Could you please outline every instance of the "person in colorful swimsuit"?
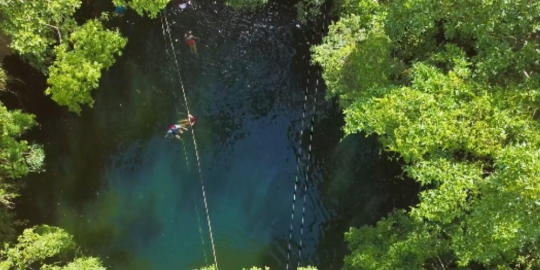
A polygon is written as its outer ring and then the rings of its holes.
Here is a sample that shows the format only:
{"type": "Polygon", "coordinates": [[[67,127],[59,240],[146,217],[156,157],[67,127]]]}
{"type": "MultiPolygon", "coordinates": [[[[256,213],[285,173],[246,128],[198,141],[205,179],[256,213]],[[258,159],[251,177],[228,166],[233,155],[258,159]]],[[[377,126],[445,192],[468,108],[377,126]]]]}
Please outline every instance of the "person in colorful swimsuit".
{"type": "Polygon", "coordinates": [[[175,124],[170,126],[165,137],[174,137],[180,140],[182,140],[180,135],[184,133],[183,132],[188,130],[188,126],[193,126],[196,122],[196,117],[190,114],[188,118],[188,119],[181,120],[178,124],[175,124]]]}
{"type": "Polygon", "coordinates": [[[186,44],[190,47],[190,51],[194,54],[197,55],[197,49],[195,40],[197,39],[198,40],[200,38],[193,36],[193,35],[191,31],[189,31],[184,35],[186,44]]]}
{"type": "Polygon", "coordinates": [[[175,124],[170,126],[165,137],[174,137],[180,140],[182,140],[180,136],[182,134],[184,130],[186,130],[188,129],[184,126],[179,124],[175,124]]]}

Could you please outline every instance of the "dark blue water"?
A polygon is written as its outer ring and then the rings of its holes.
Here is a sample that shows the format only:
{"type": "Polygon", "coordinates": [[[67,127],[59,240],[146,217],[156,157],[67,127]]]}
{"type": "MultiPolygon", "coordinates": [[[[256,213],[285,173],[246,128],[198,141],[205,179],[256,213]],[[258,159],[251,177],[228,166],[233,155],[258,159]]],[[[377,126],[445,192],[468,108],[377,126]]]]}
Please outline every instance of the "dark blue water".
{"type": "MultiPolygon", "coordinates": [[[[166,11],[175,50],[164,36],[160,19],[144,20],[128,13],[121,24],[122,32],[130,38],[124,54],[110,70],[105,72],[100,87],[95,92],[95,108],[84,110],[80,117],[55,108],[47,114],[41,111],[37,120],[43,125],[33,134],[47,147],[47,172],[28,177],[28,186],[21,200],[21,215],[34,223],[45,222],[67,228],[88,253],[101,256],[111,269],[193,269],[214,263],[201,189],[201,177],[205,186],[218,264],[221,269],[239,269],[254,266],[284,269],[287,261],[292,202],[299,148],[302,147],[299,183],[308,180],[301,255],[298,250],[303,202],[303,185],[298,190],[290,264],[314,265],[322,269],[339,269],[346,252],[342,234],[351,226],[371,224],[395,205],[411,204],[411,197],[403,195],[411,188],[394,176],[400,175],[399,165],[388,161],[381,153],[375,139],[351,136],[341,142],[343,119],[336,102],[324,100],[324,85],[321,80],[315,95],[318,68],[308,66],[308,52],[311,40],[311,29],[296,24],[296,9],[273,5],[254,13],[233,11],[211,3],[199,3],[196,9],[181,13],[166,11]],[[175,60],[176,55],[190,111],[199,119],[194,129],[200,163],[196,159],[195,145],[190,133],[184,136],[184,143],[163,138],[168,126],[187,115],[175,60]],[[304,95],[308,68],[311,74],[307,115],[315,114],[313,141],[306,135],[300,140],[304,95]],[[183,33],[188,29],[201,38],[196,58],[183,42],[183,33]],[[308,146],[313,148],[306,178],[308,146]]],[[[308,116],[304,128],[307,135],[310,122],[308,116]]]]}

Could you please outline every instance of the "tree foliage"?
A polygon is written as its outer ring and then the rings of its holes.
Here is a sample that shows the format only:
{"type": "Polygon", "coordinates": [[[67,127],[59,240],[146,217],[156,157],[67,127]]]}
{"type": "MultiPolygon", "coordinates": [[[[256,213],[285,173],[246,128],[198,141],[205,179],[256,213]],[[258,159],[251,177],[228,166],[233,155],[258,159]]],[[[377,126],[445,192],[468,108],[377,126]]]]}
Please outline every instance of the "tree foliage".
{"type": "Polygon", "coordinates": [[[28,269],[36,264],[41,266],[41,269],[56,270],[86,269],[93,270],[98,270],[105,269],[102,265],[99,259],[91,257],[80,257],[70,262],[59,259],[59,255],[67,254],[68,252],[73,251],[76,247],[72,236],[62,229],[45,225],[41,225],[25,230],[18,238],[17,245],[11,246],[6,244],[4,248],[0,253],[0,269],[28,269]],[[56,262],[52,265],[44,262],[47,258],[56,258],[56,262]]]}
{"type": "Polygon", "coordinates": [[[48,265],[43,265],[40,269],[47,270],[82,270],[80,269],[87,270],[103,270],[107,269],[102,265],[101,259],[94,257],[78,257],[64,266],[48,265]]]}
{"type": "Polygon", "coordinates": [[[438,254],[443,254],[447,252],[447,245],[444,239],[438,239],[441,241],[432,241],[433,235],[440,233],[440,228],[422,222],[408,217],[404,211],[397,211],[378,222],[376,228],[364,227],[358,229],[352,228],[346,235],[346,240],[353,253],[345,259],[345,269],[421,269],[424,265],[426,261],[438,254]],[[385,237],[385,241],[381,241],[381,236],[385,237]]]}
{"type": "MultiPolygon", "coordinates": [[[[15,238],[15,226],[22,225],[22,222],[15,220],[13,213],[10,209],[13,205],[13,198],[17,197],[17,192],[20,185],[16,180],[30,172],[42,172],[45,155],[41,145],[31,144],[24,140],[20,140],[21,136],[36,124],[34,116],[17,110],[9,110],[0,102],[0,242],[3,246],[0,250],[0,269],[31,269],[36,265],[40,265],[42,269],[68,270],[75,269],[91,269],[100,270],[104,269],[99,259],[90,257],[79,257],[70,263],[57,257],[75,251],[75,245],[71,235],[59,228],[43,225],[24,230],[23,234],[19,236],[16,245],[9,245],[15,238]],[[55,263],[48,265],[51,259],[57,259],[55,263]]],[[[4,70],[0,69],[0,84],[4,85],[7,78],[4,70]]]]}
{"type": "Polygon", "coordinates": [[[8,80],[7,75],[4,69],[0,67],[0,91],[4,91],[6,89],[6,85],[7,81],[8,80]]]}
{"type": "MultiPolygon", "coordinates": [[[[296,269],[301,270],[317,270],[317,268],[310,266],[306,266],[308,267],[299,267],[296,269]]],[[[270,270],[270,268],[268,267],[264,267],[264,269],[257,267],[252,267],[249,269],[245,269],[245,268],[242,270],[270,270]]],[[[214,270],[216,269],[215,265],[211,265],[202,268],[199,270],[214,270]]]]}
{"type": "Polygon", "coordinates": [[[12,199],[17,196],[17,183],[15,179],[24,176],[31,171],[41,171],[43,166],[44,158],[43,150],[40,145],[30,144],[24,140],[18,138],[31,128],[36,125],[33,115],[27,114],[17,110],[10,111],[0,102],[0,203],[8,207],[12,206],[12,199]]]}
{"type": "Polygon", "coordinates": [[[296,4],[297,12],[297,16],[298,20],[302,23],[307,23],[308,20],[314,18],[323,12],[323,5],[327,2],[324,0],[301,0],[296,4]]]}
{"type": "Polygon", "coordinates": [[[64,36],[71,32],[78,25],[73,17],[75,12],[81,5],[81,0],[43,0],[37,1],[15,0],[5,0],[0,3],[0,9],[3,19],[0,24],[1,30],[6,34],[11,37],[11,42],[10,47],[22,56],[29,60],[30,64],[45,72],[48,65],[54,58],[53,47],[58,44],[62,43],[64,36]]]}
{"type": "Polygon", "coordinates": [[[323,76],[329,88],[328,97],[338,97],[346,115],[345,133],[349,134],[363,131],[369,134],[376,133],[385,149],[399,155],[406,163],[404,171],[423,186],[419,203],[406,213],[401,211],[391,214],[375,226],[351,230],[346,236],[352,252],[346,259],[346,269],[393,269],[444,268],[448,266],[470,266],[473,262],[489,268],[540,268],[537,246],[540,235],[537,214],[540,198],[539,162],[540,130],[538,115],[540,88],[540,47],[539,40],[540,2],[516,0],[511,5],[502,0],[459,1],[455,0],[441,2],[404,0],[392,1],[355,0],[343,2],[341,19],[331,26],[323,44],[313,48],[313,60],[323,66],[323,76]]]}
{"type": "Polygon", "coordinates": [[[113,2],[116,6],[120,6],[129,7],[135,10],[141,17],[146,15],[151,18],[156,18],[158,13],[164,8],[166,7],[170,0],[113,0],[113,2]]]}
{"type": "Polygon", "coordinates": [[[267,4],[269,0],[225,0],[225,3],[229,6],[236,9],[242,8],[246,8],[250,10],[254,10],[263,6],[267,4]]]}
{"type": "MultiPolygon", "coordinates": [[[[13,240],[15,236],[15,226],[20,225],[22,222],[15,220],[14,215],[11,209],[13,206],[13,199],[18,196],[18,187],[21,185],[17,182],[17,178],[24,176],[29,172],[39,172],[43,171],[44,160],[45,156],[42,147],[37,144],[30,144],[26,141],[19,139],[22,135],[36,124],[33,115],[27,114],[18,110],[10,111],[0,101],[0,243],[7,243],[13,240]]],[[[4,70],[0,66],[0,86],[3,91],[10,91],[5,89],[8,76],[4,70]]]]}
{"type": "Polygon", "coordinates": [[[80,113],[81,108],[81,104],[93,105],[93,100],[89,92],[98,87],[100,76],[101,78],[101,70],[109,68],[114,62],[114,55],[121,55],[121,50],[126,44],[126,40],[116,31],[105,30],[99,20],[90,20],[69,35],[70,44],[63,43],[55,48],[56,59],[49,70],[49,77],[47,81],[50,86],[44,93],[51,96],[58,104],[67,106],[73,112],[80,113]]]}
{"type": "MultiPolygon", "coordinates": [[[[76,113],[80,113],[80,105],[87,104],[91,106],[94,102],[90,95],[90,91],[97,88],[102,70],[110,67],[114,62],[114,58],[126,44],[126,40],[122,38],[118,31],[111,31],[104,28],[100,20],[92,19],[80,26],[75,20],[74,15],[81,4],[81,0],[46,0],[40,1],[8,0],[0,3],[0,13],[3,18],[0,28],[6,34],[11,37],[11,47],[32,65],[45,73],[50,75],[48,81],[50,86],[46,91],[53,99],[76,113]]],[[[106,19],[103,15],[101,19],[106,19]]]]}

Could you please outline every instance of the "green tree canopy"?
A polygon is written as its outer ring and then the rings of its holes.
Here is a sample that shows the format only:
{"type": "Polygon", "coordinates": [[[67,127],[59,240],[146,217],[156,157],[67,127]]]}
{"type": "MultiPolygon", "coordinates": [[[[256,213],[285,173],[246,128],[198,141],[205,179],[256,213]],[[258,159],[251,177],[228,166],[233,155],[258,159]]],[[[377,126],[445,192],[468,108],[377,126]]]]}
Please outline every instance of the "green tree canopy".
{"type": "Polygon", "coordinates": [[[421,269],[426,263],[438,265],[439,264],[437,260],[430,260],[440,254],[447,254],[447,244],[443,238],[433,241],[433,235],[437,235],[441,232],[439,228],[408,217],[405,211],[397,211],[378,222],[376,227],[364,227],[357,229],[353,228],[345,235],[350,249],[352,250],[352,254],[346,257],[344,269],[350,270],[357,269],[379,269],[383,270],[400,269],[421,269]],[[385,237],[384,241],[381,241],[381,237],[385,237]]]}
{"type": "Polygon", "coordinates": [[[0,202],[5,206],[11,206],[11,200],[17,196],[17,184],[14,179],[24,176],[31,171],[40,171],[43,165],[44,155],[40,146],[30,144],[24,140],[19,140],[19,137],[36,124],[33,115],[27,114],[17,110],[10,111],[0,102],[0,202]]]}
{"type": "Polygon", "coordinates": [[[0,3],[0,12],[3,18],[0,24],[0,29],[11,38],[11,42],[10,47],[22,56],[29,60],[29,63],[46,73],[48,64],[54,60],[53,46],[62,43],[68,34],[73,31],[77,24],[73,16],[75,12],[81,5],[81,0],[43,0],[37,1],[15,0],[5,0],[0,3]]]}
{"type": "MultiPolygon", "coordinates": [[[[298,267],[298,270],[317,270],[317,268],[310,266],[306,266],[308,267],[298,267]]],[[[257,267],[252,267],[249,269],[243,269],[246,270],[270,270],[270,268],[268,267],[261,268],[257,267]]],[[[202,268],[199,270],[214,270],[216,269],[215,265],[211,265],[202,268]]]]}
{"type": "Polygon", "coordinates": [[[74,112],[80,113],[80,106],[84,104],[92,106],[93,100],[90,95],[90,91],[97,88],[102,70],[110,67],[114,62],[115,56],[119,55],[127,41],[118,32],[105,29],[100,21],[107,17],[103,15],[100,20],[92,19],[79,26],[75,20],[74,15],[81,4],[81,0],[46,0],[40,1],[8,0],[0,3],[0,14],[4,18],[0,24],[0,30],[12,38],[10,46],[33,66],[50,76],[48,80],[49,88],[45,92],[61,105],[65,105],[74,112]]]}
{"type": "Polygon", "coordinates": [[[75,250],[76,246],[71,235],[62,229],[45,225],[41,225],[25,230],[22,235],[18,237],[17,244],[13,246],[5,245],[4,249],[0,252],[0,269],[27,269],[35,265],[40,265],[40,269],[55,270],[87,269],[90,270],[100,270],[105,269],[99,259],[91,257],[79,257],[72,261],[67,261],[58,257],[75,250]],[[56,259],[55,264],[48,264],[43,261],[50,258],[56,259]]]}
{"type": "Polygon", "coordinates": [[[346,237],[353,252],[346,259],[346,269],[416,269],[424,267],[467,266],[474,262],[489,268],[539,267],[537,246],[540,234],[536,212],[540,204],[538,155],[540,146],[538,115],[540,87],[540,60],[538,34],[540,30],[540,2],[516,0],[511,5],[502,0],[454,1],[441,2],[404,0],[386,1],[356,0],[343,2],[341,19],[330,27],[329,34],[321,45],[313,49],[314,61],[324,67],[323,76],[329,88],[328,97],[338,97],[345,113],[346,135],[363,131],[367,134],[377,134],[384,148],[404,159],[404,171],[423,186],[419,203],[406,213],[396,212],[375,226],[351,230],[346,237]]]}
{"type": "MultiPolygon", "coordinates": [[[[0,101],[0,243],[10,242],[15,235],[15,230],[14,226],[20,222],[14,221],[13,213],[10,211],[13,206],[13,199],[18,196],[18,191],[21,184],[17,178],[24,176],[30,172],[42,172],[45,156],[42,147],[36,144],[30,144],[26,141],[18,138],[36,124],[33,115],[27,114],[17,110],[8,110],[0,101]]],[[[0,80],[0,85],[6,82],[0,80]]],[[[3,69],[0,70],[3,74],[3,69]]]]}
{"type": "Polygon", "coordinates": [[[7,75],[4,69],[0,66],[0,91],[4,91],[6,90],[6,86],[7,80],[8,80],[7,75]]]}
{"type": "Polygon", "coordinates": [[[47,270],[103,270],[107,269],[102,265],[101,259],[94,257],[78,257],[64,266],[48,265],[43,265],[40,269],[47,270]]]}
{"type": "MultiPolygon", "coordinates": [[[[2,246],[0,250],[0,269],[31,269],[36,265],[40,265],[42,269],[68,270],[81,269],[104,270],[100,260],[92,257],[79,257],[70,262],[57,256],[75,252],[75,245],[71,235],[59,228],[43,225],[24,230],[23,234],[18,237],[18,241],[14,246],[9,244],[15,239],[15,226],[23,224],[15,220],[10,208],[14,205],[12,200],[16,197],[20,184],[16,181],[30,172],[39,172],[43,170],[44,154],[42,147],[19,139],[22,135],[36,124],[34,116],[17,110],[9,110],[0,102],[0,242],[2,246]],[[48,265],[44,262],[50,263],[50,258],[56,259],[56,263],[48,265]]],[[[0,85],[5,88],[7,77],[5,72],[0,67],[0,85]]]]}
{"type": "MultiPolygon", "coordinates": [[[[45,156],[41,146],[36,144],[31,144],[18,138],[35,125],[34,116],[20,111],[9,111],[0,101],[0,243],[10,242],[15,235],[15,230],[14,226],[20,222],[14,221],[13,214],[10,210],[13,206],[13,198],[17,197],[19,184],[16,179],[25,175],[29,172],[42,172],[45,156]]],[[[8,77],[5,71],[0,67],[0,91],[9,91],[6,87],[6,82],[8,77]]]]}
{"type": "Polygon", "coordinates": [[[51,96],[58,104],[67,106],[73,112],[80,113],[81,108],[81,104],[93,105],[93,100],[89,92],[98,87],[99,81],[101,77],[101,70],[109,68],[114,62],[114,56],[120,54],[127,41],[116,31],[105,30],[99,20],[90,20],[69,35],[69,40],[70,44],[63,43],[55,48],[56,59],[49,70],[49,77],[47,81],[50,86],[44,93],[51,96]]]}
{"type": "Polygon", "coordinates": [[[162,9],[166,7],[170,0],[113,0],[113,3],[117,6],[129,7],[135,10],[141,17],[146,15],[151,18],[156,18],[159,13],[162,9]]]}

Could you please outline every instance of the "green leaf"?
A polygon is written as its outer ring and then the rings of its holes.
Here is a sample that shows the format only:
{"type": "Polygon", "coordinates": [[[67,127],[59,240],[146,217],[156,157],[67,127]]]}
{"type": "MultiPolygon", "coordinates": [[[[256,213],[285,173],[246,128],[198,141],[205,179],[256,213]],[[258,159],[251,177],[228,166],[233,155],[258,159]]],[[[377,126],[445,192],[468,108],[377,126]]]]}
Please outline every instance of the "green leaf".
{"type": "Polygon", "coordinates": [[[94,101],[91,96],[90,91],[98,87],[101,76],[102,69],[108,69],[114,62],[114,57],[121,54],[121,49],[126,45],[127,41],[116,31],[105,30],[100,22],[96,20],[90,20],[80,27],[70,35],[69,39],[72,43],[71,48],[65,44],[57,46],[55,50],[57,58],[49,70],[50,75],[47,81],[50,86],[44,93],[51,96],[58,104],[67,106],[70,110],[79,114],[81,110],[80,105],[84,104],[92,106],[94,101]]]}

